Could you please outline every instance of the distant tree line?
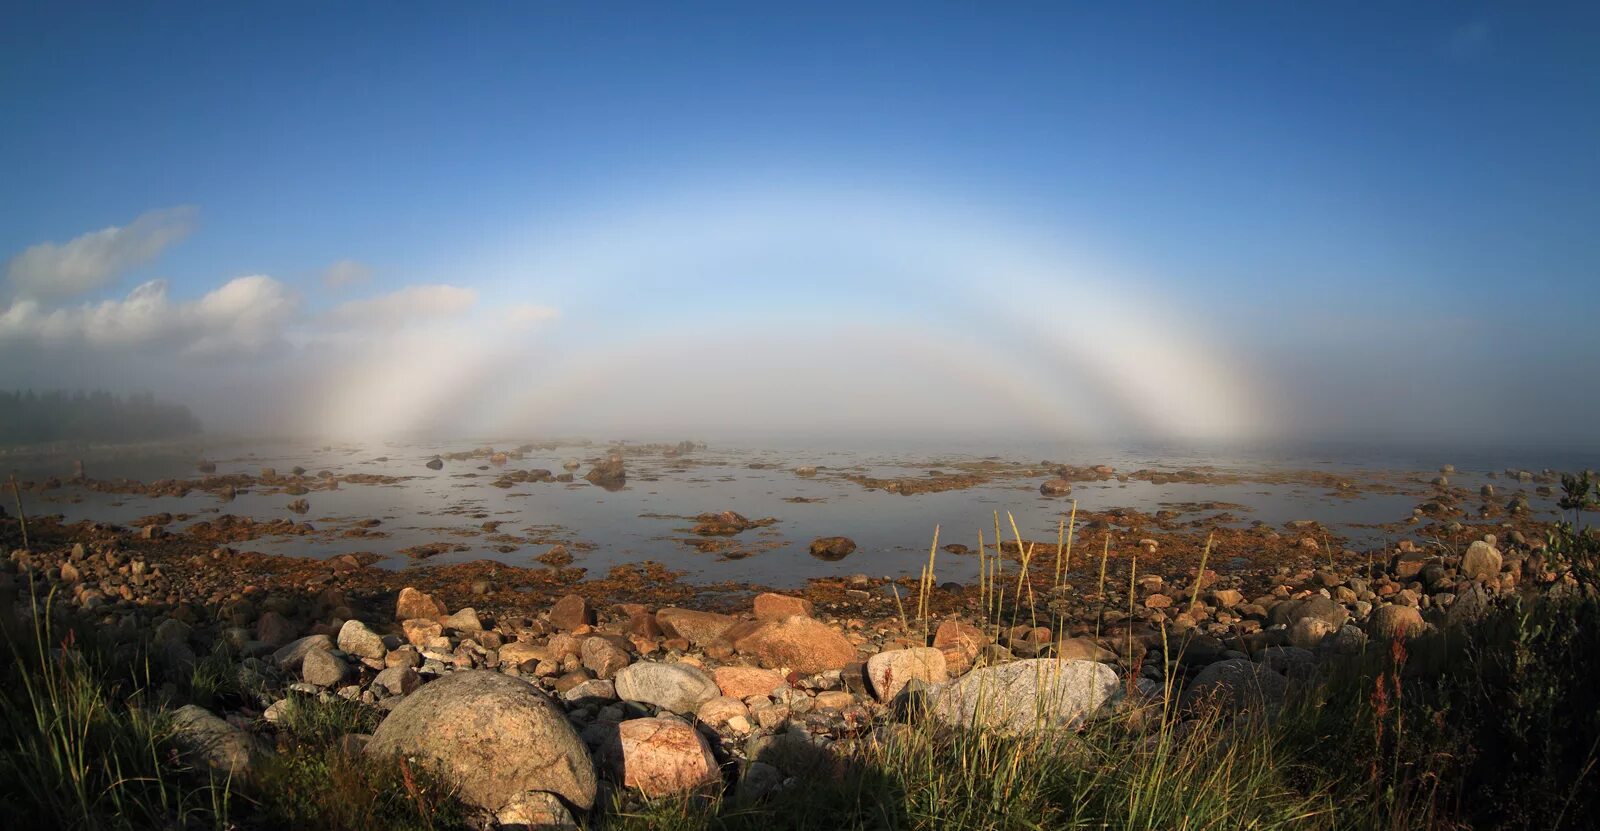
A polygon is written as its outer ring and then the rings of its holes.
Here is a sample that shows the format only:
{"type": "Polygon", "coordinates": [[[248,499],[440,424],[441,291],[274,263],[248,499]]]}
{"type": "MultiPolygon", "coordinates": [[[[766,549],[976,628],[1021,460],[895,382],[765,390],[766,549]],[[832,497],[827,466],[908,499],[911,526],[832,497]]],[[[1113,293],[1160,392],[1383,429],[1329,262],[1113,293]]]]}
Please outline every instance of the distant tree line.
{"type": "Polygon", "coordinates": [[[104,391],[50,391],[38,393],[30,389],[23,391],[0,391],[0,444],[12,444],[63,441],[135,441],[168,438],[198,433],[202,426],[185,406],[160,403],[149,393],[120,396],[104,391]]]}

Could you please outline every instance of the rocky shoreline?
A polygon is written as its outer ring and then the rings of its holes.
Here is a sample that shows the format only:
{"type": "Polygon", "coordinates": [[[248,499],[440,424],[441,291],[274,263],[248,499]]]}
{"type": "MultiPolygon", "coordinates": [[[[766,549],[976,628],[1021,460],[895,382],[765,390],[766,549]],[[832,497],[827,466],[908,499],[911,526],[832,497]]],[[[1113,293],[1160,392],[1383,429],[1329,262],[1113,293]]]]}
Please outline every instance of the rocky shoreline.
{"type": "Polygon", "coordinates": [[[712,792],[751,802],[781,791],[860,744],[887,741],[910,719],[1014,733],[1064,726],[1169,701],[1257,711],[1281,705],[1297,686],[1376,643],[1409,642],[1420,666],[1431,660],[1427,643],[1443,628],[1479,614],[1498,597],[1563,590],[1569,581],[1545,563],[1542,539],[1530,528],[1463,528],[1424,547],[1408,539],[1385,551],[1333,552],[1293,543],[1276,566],[1221,556],[1250,537],[1208,546],[1200,558],[1178,557],[1162,542],[1124,540],[1117,558],[1056,570],[1054,544],[1010,540],[990,556],[990,579],[978,586],[851,577],[784,594],[746,585],[692,586],[646,564],[585,582],[557,569],[518,569],[486,562],[393,573],[349,556],[324,561],[238,552],[156,530],[33,520],[29,548],[10,551],[0,583],[9,626],[25,628],[47,605],[81,636],[107,642],[128,661],[147,654],[161,672],[176,678],[210,655],[223,655],[253,695],[216,713],[189,705],[179,712],[180,739],[193,757],[243,780],[274,747],[275,725],[295,700],[350,701],[383,715],[374,732],[344,737],[352,750],[402,756],[442,772],[466,803],[502,826],[564,827],[612,800],[712,792]]]}

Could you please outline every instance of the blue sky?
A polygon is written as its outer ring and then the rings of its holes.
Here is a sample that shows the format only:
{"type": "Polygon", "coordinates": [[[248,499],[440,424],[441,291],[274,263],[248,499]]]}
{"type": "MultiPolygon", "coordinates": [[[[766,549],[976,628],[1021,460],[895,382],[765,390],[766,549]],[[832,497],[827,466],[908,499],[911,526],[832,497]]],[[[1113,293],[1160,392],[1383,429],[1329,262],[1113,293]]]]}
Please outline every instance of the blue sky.
{"type": "MultiPolygon", "coordinates": [[[[129,222],[153,210],[193,206],[182,237],[62,304],[121,299],[144,280],[166,278],[173,303],[202,296],[234,276],[268,275],[296,299],[282,324],[291,335],[339,304],[426,284],[471,287],[479,304],[539,302],[568,293],[560,275],[505,267],[507,251],[528,238],[547,256],[568,230],[683,202],[712,207],[728,192],[798,190],[938,206],[947,214],[974,213],[1038,242],[1083,251],[1227,335],[1227,351],[1277,379],[1312,371],[1347,397],[1406,396],[1417,375],[1448,378],[1431,397],[1471,401],[1462,383],[1582,404],[1560,381],[1600,371],[1592,323],[1600,295],[1600,8],[1593,4],[1146,4],[1131,9],[1102,4],[810,4],[804,9],[746,4],[477,4],[163,4],[13,6],[1,28],[0,257],[129,222]],[[1401,339],[1331,356],[1343,342],[1414,330],[1405,378],[1371,373],[1401,339]],[[328,292],[322,276],[338,260],[360,261],[372,275],[354,291],[328,292]]],[[[766,282],[759,263],[741,262],[743,300],[722,312],[757,318],[793,300],[793,258],[774,255],[766,282]]],[[[1461,435],[1503,435],[1520,416],[1497,411],[1461,421],[1461,435]]],[[[56,345],[51,360],[81,368],[101,359],[56,345]]],[[[1376,420],[1373,427],[1427,432],[1427,425],[1376,420]]],[[[560,326],[582,327],[585,319],[563,307],[560,326]]],[[[833,287],[828,301],[849,303],[849,287],[833,287]]],[[[656,307],[621,312],[645,320],[656,307]]]]}

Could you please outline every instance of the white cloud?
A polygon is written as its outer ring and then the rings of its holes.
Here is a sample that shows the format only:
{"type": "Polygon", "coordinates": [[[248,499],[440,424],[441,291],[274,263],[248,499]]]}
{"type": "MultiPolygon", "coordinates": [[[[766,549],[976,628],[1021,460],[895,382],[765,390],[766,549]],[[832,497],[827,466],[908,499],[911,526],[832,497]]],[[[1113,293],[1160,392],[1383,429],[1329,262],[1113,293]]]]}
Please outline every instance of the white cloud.
{"type": "Polygon", "coordinates": [[[509,307],[506,313],[506,320],[514,326],[525,327],[534,325],[538,323],[555,319],[560,316],[559,310],[552,306],[532,304],[519,304],[509,307]]]}
{"type": "Polygon", "coordinates": [[[15,342],[47,347],[66,348],[86,346],[102,350],[135,351],[170,351],[193,354],[259,351],[278,341],[296,312],[298,301],[286,286],[266,275],[238,277],[194,301],[174,302],[169,298],[167,282],[158,279],[138,286],[124,299],[48,309],[32,298],[16,301],[0,315],[0,343],[15,342]]]}
{"type": "Polygon", "coordinates": [[[356,328],[377,327],[395,327],[418,321],[456,317],[470,310],[477,303],[477,292],[473,289],[443,284],[432,284],[407,287],[389,294],[346,302],[324,314],[324,321],[333,325],[356,328]]]}
{"type": "Polygon", "coordinates": [[[361,262],[351,259],[343,259],[333,263],[323,271],[322,277],[325,287],[331,290],[337,290],[365,283],[371,278],[373,271],[371,267],[361,262]]]}
{"type": "Polygon", "coordinates": [[[7,276],[15,297],[25,299],[50,299],[76,296],[108,285],[127,270],[151,260],[167,247],[189,235],[194,225],[194,210],[187,206],[144,213],[129,224],[86,233],[64,244],[49,242],[32,245],[7,263],[7,276]]]}

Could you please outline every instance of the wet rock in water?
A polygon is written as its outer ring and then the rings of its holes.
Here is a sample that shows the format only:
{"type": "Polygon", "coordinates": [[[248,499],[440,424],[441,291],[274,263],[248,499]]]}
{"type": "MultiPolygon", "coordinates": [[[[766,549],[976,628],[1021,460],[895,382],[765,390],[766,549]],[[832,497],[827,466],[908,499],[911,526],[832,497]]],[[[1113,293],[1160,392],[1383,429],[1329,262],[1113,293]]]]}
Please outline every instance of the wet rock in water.
{"type": "Polygon", "coordinates": [[[807,477],[816,475],[818,469],[814,466],[801,466],[794,469],[794,473],[799,476],[807,477]]]}
{"type": "Polygon", "coordinates": [[[733,511],[724,511],[717,513],[705,513],[695,517],[697,524],[692,528],[692,533],[702,536],[731,536],[749,529],[773,524],[777,520],[770,518],[759,520],[751,520],[733,511]]]}
{"type": "Polygon", "coordinates": [[[272,755],[271,749],[257,737],[202,708],[191,704],[178,708],[172,715],[172,741],[192,761],[239,779],[249,778],[253,774],[255,765],[272,755]]]}
{"type": "Polygon", "coordinates": [[[585,625],[593,625],[596,621],[595,613],[584,597],[574,594],[570,594],[563,597],[552,606],[549,617],[550,625],[560,631],[571,631],[585,625]]]}
{"type": "Polygon", "coordinates": [[[813,619],[796,616],[762,623],[732,644],[738,652],[756,658],[764,667],[775,668],[785,667],[802,674],[811,674],[840,669],[858,658],[856,648],[841,633],[829,626],[813,619]]]}
{"type": "Polygon", "coordinates": [[[622,455],[613,453],[604,461],[591,468],[584,478],[592,484],[611,490],[618,489],[624,486],[626,482],[626,473],[622,455]]]}
{"type": "Polygon", "coordinates": [[[445,606],[430,595],[408,586],[401,589],[396,602],[395,619],[402,621],[412,619],[430,619],[442,617],[446,614],[445,606]]]}
{"type": "Polygon", "coordinates": [[[1491,580],[1499,575],[1503,562],[1502,556],[1498,549],[1486,541],[1479,540],[1471,543],[1462,559],[1462,572],[1464,576],[1477,580],[1491,580]]]}
{"type": "Polygon", "coordinates": [[[302,498],[291,501],[287,506],[288,510],[297,514],[305,514],[310,510],[310,506],[307,500],[302,498]]]}
{"type": "Polygon", "coordinates": [[[604,748],[602,754],[616,770],[624,786],[638,790],[644,797],[653,798],[691,792],[721,784],[719,769],[706,739],[687,722],[672,716],[627,720],[618,725],[616,746],[604,748]]]}
{"type": "Polygon", "coordinates": [[[958,727],[985,727],[1012,734],[1020,734],[1043,728],[1070,726],[1097,715],[1118,696],[1121,687],[1115,671],[1102,663],[1051,659],[1029,659],[976,669],[959,679],[934,689],[930,694],[929,713],[947,725],[958,727]]]}
{"type": "Polygon", "coordinates": [[[1057,478],[1048,480],[1042,483],[1039,488],[1039,492],[1043,495],[1048,496],[1062,496],[1069,495],[1072,491],[1072,483],[1064,479],[1057,478]]]}
{"type": "Polygon", "coordinates": [[[819,538],[812,541],[809,548],[811,555],[820,559],[832,561],[840,560],[852,553],[856,548],[855,542],[847,537],[835,536],[819,538]]]}
{"type": "Polygon", "coordinates": [[[1385,605],[1375,610],[1367,622],[1367,632],[1372,639],[1381,643],[1387,643],[1397,638],[1408,638],[1420,634],[1426,627],[1420,612],[1412,607],[1396,605],[1385,605]]]}
{"type": "Polygon", "coordinates": [[[210,474],[215,472],[217,468],[215,463],[207,460],[200,460],[196,465],[198,472],[210,474]]]}
{"type": "Polygon", "coordinates": [[[808,600],[770,592],[758,594],[754,601],[754,614],[758,620],[779,620],[783,618],[796,615],[812,617],[814,613],[813,604],[808,600]]]}
{"type": "Polygon", "coordinates": [[[1288,683],[1285,677],[1264,664],[1240,658],[1219,661],[1206,666],[1191,683],[1182,698],[1183,705],[1190,708],[1212,703],[1233,711],[1268,711],[1281,707],[1285,699],[1288,683]]]}
{"type": "Polygon", "coordinates": [[[380,660],[385,657],[387,650],[381,637],[360,621],[351,619],[345,622],[338,633],[337,644],[340,650],[355,656],[380,660]]]}
{"type": "Polygon", "coordinates": [[[364,752],[375,758],[406,756],[432,766],[459,788],[458,795],[466,803],[495,813],[530,791],[546,791],[585,811],[594,804],[597,782],[589,752],[558,705],[531,683],[495,672],[476,670],[449,673],[406,697],[380,724],[364,752]]]}
{"type": "Polygon", "coordinates": [[[433,470],[441,470],[444,465],[443,461],[440,457],[436,456],[425,463],[426,467],[433,470]]]}
{"type": "Polygon", "coordinates": [[[534,558],[539,562],[555,568],[560,568],[571,564],[575,559],[565,545],[555,544],[550,549],[534,558]]]}
{"type": "Polygon", "coordinates": [[[722,694],[717,684],[701,670],[686,664],[670,664],[654,662],[641,662],[627,666],[617,673],[614,679],[616,694],[624,700],[648,703],[662,709],[681,714],[694,714],[702,704],[722,694]]]}
{"type": "Polygon", "coordinates": [[[562,464],[562,468],[567,471],[574,471],[581,467],[581,462],[576,459],[567,459],[562,464]]]}
{"type": "Polygon", "coordinates": [[[698,647],[707,646],[723,636],[738,621],[731,616],[715,613],[669,607],[658,610],[655,616],[657,623],[668,637],[683,638],[698,647]]]}
{"type": "Polygon", "coordinates": [[[948,680],[946,660],[941,650],[929,647],[884,651],[872,656],[866,663],[866,673],[875,694],[880,702],[891,702],[913,679],[929,684],[942,684],[948,680]]]}

